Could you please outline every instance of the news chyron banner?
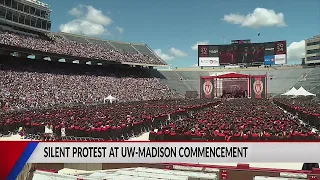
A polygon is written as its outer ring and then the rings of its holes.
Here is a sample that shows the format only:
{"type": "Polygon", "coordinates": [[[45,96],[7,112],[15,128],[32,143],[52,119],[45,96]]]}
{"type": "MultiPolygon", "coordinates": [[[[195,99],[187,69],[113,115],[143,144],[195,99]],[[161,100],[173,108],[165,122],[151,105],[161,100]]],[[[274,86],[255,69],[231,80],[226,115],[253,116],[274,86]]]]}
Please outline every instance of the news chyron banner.
{"type": "Polygon", "coordinates": [[[210,45],[198,45],[198,66],[204,66],[209,67],[216,66],[220,66],[219,59],[219,55],[218,46],[210,45]]]}
{"type": "Polygon", "coordinates": [[[252,77],[251,80],[251,98],[261,99],[262,98],[267,98],[266,83],[266,78],[264,77],[252,77]]]}
{"type": "Polygon", "coordinates": [[[266,142],[195,142],[152,142],[148,141],[106,142],[47,142],[25,141],[5,141],[0,143],[1,146],[6,148],[0,148],[0,155],[2,167],[0,173],[0,180],[15,180],[27,162],[28,163],[148,163],[152,164],[157,163],[179,163],[206,164],[214,162],[219,163],[271,163],[316,162],[320,161],[320,142],[293,142],[288,143],[266,142]]]}
{"type": "Polygon", "coordinates": [[[286,64],[287,62],[287,55],[286,50],[287,52],[286,45],[286,41],[278,41],[276,42],[269,42],[264,44],[264,56],[265,54],[264,61],[265,59],[264,64],[267,65],[273,65],[286,64]]]}
{"type": "Polygon", "coordinates": [[[201,78],[200,81],[200,86],[201,98],[204,99],[209,99],[214,98],[215,90],[214,82],[214,78],[201,78]]]}

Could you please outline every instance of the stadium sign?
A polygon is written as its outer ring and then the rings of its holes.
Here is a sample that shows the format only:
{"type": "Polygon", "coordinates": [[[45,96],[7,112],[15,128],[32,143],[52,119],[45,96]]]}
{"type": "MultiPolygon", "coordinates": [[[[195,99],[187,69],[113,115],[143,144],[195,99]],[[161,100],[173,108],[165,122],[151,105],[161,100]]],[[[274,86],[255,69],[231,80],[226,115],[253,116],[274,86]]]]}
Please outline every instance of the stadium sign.
{"type": "MultiPolygon", "coordinates": [[[[241,65],[245,66],[256,65],[261,65],[265,63],[265,61],[270,61],[265,59],[265,57],[278,55],[286,55],[286,41],[282,41],[259,43],[250,43],[249,44],[250,40],[234,40],[233,44],[225,45],[198,45],[198,66],[216,66],[225,65],[223,66],[232,65],[241,65]],[[211,58],[214,57],[218,59],[211,60],[213,59],[208,60],[203,58],[211,58]],[[218,60],[218,62],[214,61],[218,60]]],[[[286,57],[280,56],[279,61],[273,60],[270,64],[286,64],[286,57]]]]}

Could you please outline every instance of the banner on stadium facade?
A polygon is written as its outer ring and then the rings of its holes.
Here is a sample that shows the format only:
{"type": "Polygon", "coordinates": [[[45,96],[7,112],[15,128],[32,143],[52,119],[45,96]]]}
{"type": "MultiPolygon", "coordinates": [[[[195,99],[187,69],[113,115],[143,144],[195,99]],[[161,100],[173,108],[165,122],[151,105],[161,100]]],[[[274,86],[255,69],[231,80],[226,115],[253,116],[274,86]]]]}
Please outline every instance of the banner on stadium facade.
{"type": "Polygon", "coordinates": [[[199,57],[199,66],[211,66],[209,67],[214,66],[220,66],[219,59],[219,57],[199,57]]]}
{"type": "Polygon", "coordinates": [[[273,55],[265,56],[264,59],[264,65],[273,65],[278,64],[276,65],[282,64],[286,64],[287,62],[286,58],[286,54],[280,54],[278,55],[273,55]]]}
{"type": "Polygon", "coordinates": [[[270,56],[265,56],[264,59],[264,65],[275,65],[276,64],[275,59],[275,55],[268,55],[270,56]]]}
{"type": "Polygon", "coordinates": [[[200,82],[200,86],[201,98],[204,99],[209,99],[214,98],[215,91],[215,87],[214,78],[201,78],[200,82]]]}
{"type": "Polygon", "coordinates": [[[287,62],[286,58],[286,54],[278,54],[280,55],[275,55],[275,64],[286,64],[287,62]]]}
{"type": "Polygon", "coordinates": [[[267,91],[266,88],[267,88],[266,83],[266,78],[264,77],[252,77],[251,80],[251,98],[261,99],[262,98],[267,98],[267,94],[266,96],[267,91]]]}

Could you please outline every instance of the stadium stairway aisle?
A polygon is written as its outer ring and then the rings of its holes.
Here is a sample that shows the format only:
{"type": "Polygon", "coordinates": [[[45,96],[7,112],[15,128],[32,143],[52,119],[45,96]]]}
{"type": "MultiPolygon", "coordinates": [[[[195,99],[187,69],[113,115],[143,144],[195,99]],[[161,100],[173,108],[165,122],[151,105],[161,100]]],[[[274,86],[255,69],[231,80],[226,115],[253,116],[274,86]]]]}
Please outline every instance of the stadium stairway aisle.
{"type": "Polygon", "coordinates": [[[200,92],[200,77],[203,76],[208,76],[213,73],[211,73],[208,71],[175,71],[178,76],[182,78],[183,82],[188,86],[189,90],[194,91],[200,92]]]}
{"type": "Polygon", "coordinates": [[[160,72],[164,78],[163,77],[160,81],[165,84],[167,84],[169,88],[179,93],[184,95],[189,89],[184,82],[180,80],[180,78],[175,72],[169,71],[162,71],[160,72]]]}

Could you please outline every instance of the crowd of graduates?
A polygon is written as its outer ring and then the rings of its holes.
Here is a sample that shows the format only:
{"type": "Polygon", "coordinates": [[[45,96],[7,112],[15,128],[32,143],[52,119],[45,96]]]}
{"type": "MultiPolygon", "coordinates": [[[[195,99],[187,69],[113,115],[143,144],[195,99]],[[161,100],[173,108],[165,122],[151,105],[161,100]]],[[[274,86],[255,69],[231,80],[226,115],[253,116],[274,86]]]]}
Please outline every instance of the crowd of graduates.
{"type": "Polygon", "coordinates": [[[303,119],[306,124],[310,124],[318,129],[320,128],[320,102],[316,99],[303,98],[299,99],[275,99],[275,103],[280,106],[284,109],[291,113],[296,114],[303,119]]]}
{"type": "Polygon", "coordinates": [[[195,100],[187,100],[178,99],[174,100],[158,100],[120,103],[107,105],[82,105],[66,108],[54,108],[43,110],[8,113],[1,116],[0,127],[0,133],[7,133],[15,130],[19,127],[24,127],[26,134],[44,133],[47,126],[54,135],[55,133],[58,140],[62,136],[87,137],[100,138],[106,140],[126,140],[145,132],[149,132],[149,140],[153,141],[162,140],[168,141],[173,140],[185,141],[196,140],[221,141],[236,141],[240,140],[251,141],[271,140],[280,141],[303,140],[319,140],[320,137],[311,125],[302,122],[299,115],[281,108],[275,104],[278,102],[288,102],[288,100],[279,100],[253,99],[195,100]]]}
{"type": "Polygon", "coordinates": [[[184,113],[189,109],[197,110],[209,106],[215,105],[219,101],[193,100],[155,100],[151,101],[130,102],[105,105],[85,105],[66,108],[55,108],[43,110],[8,113],[1,116],[0,125],[0,133],[5,134],[14,131],[20,127],[24,128],[26,134],[31,134],[44,133],[46,128],[49,128],[52,133],[56,134],[57,138],[61,138],[61,128],[66,136],[83,137],[88,137],[101,138],[105,140],[124,140],[134,136],[137,136],[153,128],[160,127],[166,123],[168,117],[175,117],[184,113]]]}
{"type": "Polygon", "coordinates": [[[183,116],[179,116],[178,118],[171,118],[166,125],[158,129],[150,131],[149,140],[202,140],[229,141],[246,140],[259,141],[264,140],[279,141],[302,140],[319,140],[320,138],[310,125],[304,123],[294,114],[289,113],[275,105],[272,101],[261,99],[235,99],[221,102],[218,106],[204,108],[198,111],[191,111],[183,116]]]}

